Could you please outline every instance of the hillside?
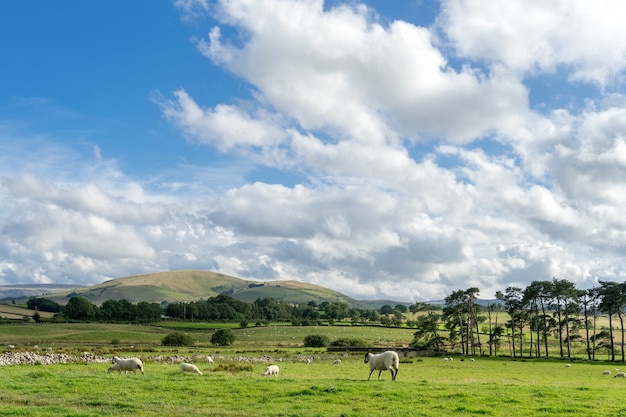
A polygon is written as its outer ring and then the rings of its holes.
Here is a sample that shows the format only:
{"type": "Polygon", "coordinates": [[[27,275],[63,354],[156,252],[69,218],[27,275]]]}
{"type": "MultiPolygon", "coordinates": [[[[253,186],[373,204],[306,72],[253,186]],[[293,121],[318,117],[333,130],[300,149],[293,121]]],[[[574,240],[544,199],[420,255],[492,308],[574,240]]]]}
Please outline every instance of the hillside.
{"type": "Polygon", "coordinates": [[[155,303],[189,301],[204,299],[223,293],[243,301],[252,302],[259,298],[271,297],[277,300],[292,303],[305,303],[313,300],[318,303],[340,301],[347,303],[352,307],[366,308],[365,304],[332,290],[312,284],[295,281],[276,281],[266,282],[246,280],[210,271],[192,270],[182,270],[144,274],[113,279],[100,284],[47,294],[46,297],[64,305],[72,296],[82,296],[98,306],[107,300],[125,299],[133,303],[144,301],[155,303]]]}

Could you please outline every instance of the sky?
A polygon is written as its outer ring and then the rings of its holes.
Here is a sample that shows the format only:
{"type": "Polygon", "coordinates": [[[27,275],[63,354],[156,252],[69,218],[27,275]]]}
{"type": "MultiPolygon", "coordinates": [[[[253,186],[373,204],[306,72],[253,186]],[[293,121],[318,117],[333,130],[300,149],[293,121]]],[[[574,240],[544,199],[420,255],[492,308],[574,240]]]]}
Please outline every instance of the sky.
{"type": "Polygon", "coordinates": [[[0,285],[53,283],[84,286],[128,275],[182,269],[212,270],[250,280],[296,280],[321,285],[358,299],[387,299],[409,302],[441,299],[458,289],[478,288],[483,299],[511,286],[524,287],[536,280],[567,279],[582,289],[596,286],[599,280],[626,280],[626,48],[625,4],[620,0],[593,2],[585,0],[368,0],[153,0],[61,1],[30,0],[0,2],[0,285]]]}

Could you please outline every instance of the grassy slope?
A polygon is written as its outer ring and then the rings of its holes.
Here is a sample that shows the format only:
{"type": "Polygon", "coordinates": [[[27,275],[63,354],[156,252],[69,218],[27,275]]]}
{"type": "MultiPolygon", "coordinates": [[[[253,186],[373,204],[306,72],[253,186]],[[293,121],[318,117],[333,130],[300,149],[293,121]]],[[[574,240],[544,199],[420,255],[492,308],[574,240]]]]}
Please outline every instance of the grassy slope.
{"type": "Polygon", "coordinates": [[[45,296],[61,304],[65,304],[71,296],[83,296],[93,303],[98,305],[107,300],[125,299],[133,303],[142,301],[159,303],[163,301],[172,302],[204,299],[224,293],[244,301],[251,302],[259,298],[269,297],[288,302],[297,303],[312,301],[320,302],[325,301],[340,301],[345,302],[352,306],[360,306],[359,302],[342,294],[320,286],[296,281],[278,281],[262,283],[258,281],[251,281],[209,271],[191,270],[183,270],[137,275],[110,280],[99,284],[45,296]]]}

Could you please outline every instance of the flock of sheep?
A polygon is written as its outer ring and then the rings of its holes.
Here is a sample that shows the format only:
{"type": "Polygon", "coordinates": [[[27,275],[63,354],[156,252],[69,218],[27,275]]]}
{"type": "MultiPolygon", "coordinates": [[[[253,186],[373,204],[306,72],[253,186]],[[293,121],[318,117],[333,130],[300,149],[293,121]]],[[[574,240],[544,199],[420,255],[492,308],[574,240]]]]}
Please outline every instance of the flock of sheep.
{"type": "MultiPolygon", "coordinates": [[[[392,380],[395,380],[398,372],[399,364],[399,355],[394,351],[388,351],[378,354],[366,353],[364,359],[364,363],[369,363],[370,371],[368,381],[375,370],[379,370],[378,381],[383,371],[390,371],[392,380]]],[[[116,356],[112,358],[112,366],[108,369],[108,373],[117,371],[118,374],[130,372],[136,373],[137,369],[144,375],[143,361],[139,358],[135,357],[123,359],[116,356]]],[[[195,374],[202,375],[201,370],[194,364],[187,362],[181,362],[180,367],[181,371],[195,374]]],[[[262,376],[271,376],[278,377],[280,370],[278,364],[267,365],[262,376]]],[[[341,365],[341,360],[337,359],[333,361],[333,365],[341,365]]],[[[311,364],[311,359],[307,358],[306,364],[311,364]]],[[[213,363],[212,357],[210,362],[213,363]]]]}
{"type": "MultiPolygon", "coordinates": [[[[21,364],[19,363],[42,364],[87,362],[100,363],[110,360],[87,352],[76,357],[60,354],[54,354],[47,350],[45,354],[41,355],[31,352],[23,352],[7,353],[0,355],[0,365],[21,364]]],[[[390,371],[392,381],[396,379],[399,366],[399,355],[394,351],[387,351],[379,354],[366,353],[364,357],[364,363],[369,364],[370,370],[368,381],[374,371],[379,371],[378,381],[383,371],[390,371]]],[[[197,355],[193,358],[182,357],[152,358],[158,362],[180,363],[181,372],[203,375],[198,366],[189,361],[201,358],[208,364],[213,364],[215,360],[210,356],[197,355]]],[[[112,366],[108,368],[108,374],[117,370],[118,374],[139,371],[144,375],[144,365],[142,360],[136,357],[126,358],[112,357],[112,366]]],[[[278,377],[280,372],[279,365],[271,364],[266,367],[262,375],[278,377]]],[[[626,378],[626,372],[618,372],[613,376],[617,378],[626,378]]],[[[269,361],[280,362],[280,359],[264,357],[260,361],[269,361]]],[[[603,370],[601,376],[611,376],[611,370],[603,370]]],[[[454,361],[453,357],[446,357],[442,360],[449,363],[454,361]]],[[[341,359],[335,359],[331,365],[341,365],[341,359]]],[[[312,358],[305,358],[306,365],[312,363],[312,358]]],[[[250,361],[250,358],[235,358],[239,361],[250,361]]],[[[474,357],[468,360],[474,362],[474,357]]],[[[564,365],[569,368],[571,364],[564,365]]]]}

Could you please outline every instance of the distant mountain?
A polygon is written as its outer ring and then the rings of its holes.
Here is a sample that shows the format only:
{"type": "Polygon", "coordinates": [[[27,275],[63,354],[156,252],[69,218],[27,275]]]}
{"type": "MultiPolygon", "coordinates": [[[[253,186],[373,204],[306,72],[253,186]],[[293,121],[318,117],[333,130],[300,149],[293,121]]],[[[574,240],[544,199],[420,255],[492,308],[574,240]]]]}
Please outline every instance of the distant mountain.
{"type": "Polygon", "coordinates": [[[68,290],[76,287],[72,285],[52,284],[28,284],[26,285],[4,285],[0,286],[0,301],[5,302],[26,297],[42,297],[50,294],[68,290]]]}
{"type": "MultiPolygon", "coordinates": [[[[72,296],[82,296],[98,306],[107,300],[125,299],[133,303],[144,302],[168,303],[206,299],[222,293],[243,301],[252,302],[259,298],[272,298],[290,303],[304,303],[312,301],[318,303],[340,301],[357,308],[372,308],[365,303],[324,287],[312,284],[295,281],[274,281],[266,282],[246,280],[210,271],[192,270],[182,270],[146,274],[117,278],[96,285],[69,289],[65,288],[61,291],[46,294],[45,297],[64,305],[72,296]]],[[[24,295],[27,298],[34,295],[24,295]]]]}

